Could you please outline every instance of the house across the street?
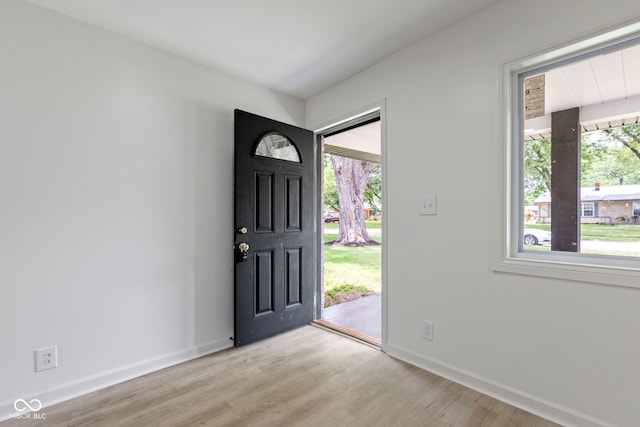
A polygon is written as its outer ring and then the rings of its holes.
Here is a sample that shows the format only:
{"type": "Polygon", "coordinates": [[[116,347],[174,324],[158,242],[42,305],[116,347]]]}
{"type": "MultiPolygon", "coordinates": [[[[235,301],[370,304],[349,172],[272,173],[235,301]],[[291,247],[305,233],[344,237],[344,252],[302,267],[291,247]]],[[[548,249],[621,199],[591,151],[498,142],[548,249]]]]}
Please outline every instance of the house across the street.
{"type": "MultiPolygon", "coordinates": [[[[640,185],[626,185],[602,186],[597,181],[593,187],[582,187],[580,208],[581,214],[581,223],[631,224],[640,224],[640,185]]],[[[551,194],[547,191],[538,197],[535,201],[539,208],[538,222],[551,223],[551,194]]]]}

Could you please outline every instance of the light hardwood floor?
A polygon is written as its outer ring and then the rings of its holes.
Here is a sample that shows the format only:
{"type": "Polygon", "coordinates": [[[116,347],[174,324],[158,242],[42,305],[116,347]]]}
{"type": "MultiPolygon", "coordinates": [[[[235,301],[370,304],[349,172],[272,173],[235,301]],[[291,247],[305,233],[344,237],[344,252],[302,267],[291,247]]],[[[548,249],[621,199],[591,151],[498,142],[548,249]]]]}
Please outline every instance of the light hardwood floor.
{"type": "Polygon", "coordinates": [[[306,326],[282,335],[240,348],[227,350],[155,372],[54,406],[44,408],[39,412],[46,413],[46,421],[10,420],[0,423],[0,427],[19,426],[127,426],[305,426],[435,426],[505,426],[524,427],[551,426],[555,424],[460,385],[397,360],[369,346],[314,326],[306,326]]]}

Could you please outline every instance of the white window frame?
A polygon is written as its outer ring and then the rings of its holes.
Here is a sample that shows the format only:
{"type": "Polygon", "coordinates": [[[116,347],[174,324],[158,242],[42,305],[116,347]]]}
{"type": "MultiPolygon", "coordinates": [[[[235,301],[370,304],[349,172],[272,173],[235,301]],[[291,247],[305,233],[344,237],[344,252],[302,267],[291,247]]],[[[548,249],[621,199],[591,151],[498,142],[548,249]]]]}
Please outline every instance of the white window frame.
{"type": "Polygon", "coordinates": [[[497,126],[500,132],[502,165],[498,170],[500,174],[497,178],[502,189],[498,202],[502,210],[495,216],[497,225],[494,229],[499,237],[494,250],[493,271],[617,286],[640,288],[640,259],[633,257],[607,256],[570,252],[525,250],[523,243],[523,220],[522,215],[524,204],[522,144],[523,127],[521,93],[522,78],[559,66],[592,56],[596,52],[640,39],[640,22],[633,22],[605,32],[591,35],[558,48],[548,49],[542,52],[500,64],[500,96],[497,126]]]}
{"type": "Polygon", "coordinates": [[[596,216],[595,207],[595,203],[593,202],[582,202],[581,205],[581,217],[594,217],[596,216]],[[592,213],[590,215],[586,215],[587,211],[588,212],[592,213]]]}

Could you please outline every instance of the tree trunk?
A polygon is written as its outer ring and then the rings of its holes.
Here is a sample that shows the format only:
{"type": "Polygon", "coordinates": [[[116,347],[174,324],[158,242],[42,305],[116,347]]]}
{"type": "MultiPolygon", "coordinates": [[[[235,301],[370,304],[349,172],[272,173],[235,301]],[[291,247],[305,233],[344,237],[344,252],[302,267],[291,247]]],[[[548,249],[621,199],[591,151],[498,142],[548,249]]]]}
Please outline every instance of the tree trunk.
{"type": "Polygon", "coordinates": [[[331,160],[334,167],[339,204],[339,236],[332,244],[347,246],[377,245],[378,243],[370,239],[367,232],[364,214],[364,199],[366,187],[370,171],[375,167],[375,163],[338,156],[331,155],[331,160]]]}

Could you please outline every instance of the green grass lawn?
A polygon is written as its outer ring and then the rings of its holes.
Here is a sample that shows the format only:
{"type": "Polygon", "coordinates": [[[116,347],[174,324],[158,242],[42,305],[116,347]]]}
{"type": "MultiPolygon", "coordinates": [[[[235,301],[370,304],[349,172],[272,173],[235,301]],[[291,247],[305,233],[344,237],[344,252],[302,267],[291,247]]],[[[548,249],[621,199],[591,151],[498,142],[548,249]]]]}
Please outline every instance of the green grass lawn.
{"type": "MultiPolygon", "coordinates": [[[[366,221],[366,228],[369,229],[381,229],[382,223],[381,221],[374,221],[370,220],[372,221],[366,221]]],[[[325,223],[324,226],[328,229],[336,229],[336,231],[339,227],[339,223],[325,223]]]]}
{"type": "MultiPolygon", "coordinates": [[[[349,286],[356,287],[364,287],[370,291],[377,293],[381,292],[381,246],[354,247],[328,246],[324,245],[324,277],[325,291],[329,291],[333,288],[349,286]]],[[[619,225],[581,224],[581,240],[592,240],[626,242],[635,242],[640,241],[640,225],[619,225]]],[[[324,241],[328,242],[337,239],[338,224],[325,224],[326,229],[335,229],[336,233],[324,233],[324,241]]],[[[602,253],[610,255],[640,256],[636,253],[618,253],[598,251],[584,250],[585,253],[602,253]]],[[[550,231],[550,224],[527,224],[526,226],[550,231]]],[[[550,250],[550,245],[543,245],[531,246],[527,245],[527,249],[550,250]]],[[[367,228],[381,228],[381,222],[368,221],[367,228]]],[[[369,236],[374,240],[381,241],[379,236],[369,236]]]]}
{"type": "MultiPolygon", "coordinates": [[[[325,292],[336,287],[343,287],[346,285],[351,285],[356,287],[365,286],[370,292],[379,293],[381,290],[381,246],[349,247],[324,245],[324,278],[325,292]]],[[[338,235],[325,233],[323,241],[328,242],[336,239],[338,235]]],[[[380,242],[380,236],[369,236],[374,240],[380,242]]]]}
{"type": "MultiPolygon", "coordinates": [[[[640,242],[640,225],[625,225],[587,224],[581,224],[581,241],[623,242],[640,242]]],[[[629,256],[636,257],[640,256],[640,252],[628,251],[617,251],[610,249],[599,248],[595,249],[582,248],[580,252],[590,254],[600,254],[618,256],[629,256]]],[[[525,245],[526,249],[535,250],[550,251],[550,245],[525,245]]],[[[550,231],[550,224],[527,224],[526,227],[541,229],[550,231]]]]}
{"type": "MultiPolygon", "coordinates": [[[[587,224],[581,224],[581,240],[588,240],[616,241],[621,242],[635,242],[640,241],[640,225],[625,225],[587,224]]],[[[525,227],[540,229],[550,231],[551,225],[549,224],[526,224],[525,227]]]]}

